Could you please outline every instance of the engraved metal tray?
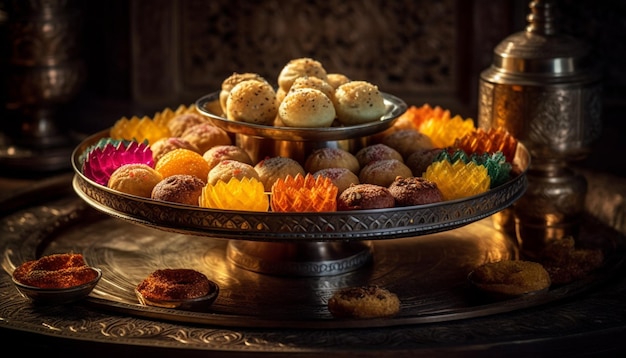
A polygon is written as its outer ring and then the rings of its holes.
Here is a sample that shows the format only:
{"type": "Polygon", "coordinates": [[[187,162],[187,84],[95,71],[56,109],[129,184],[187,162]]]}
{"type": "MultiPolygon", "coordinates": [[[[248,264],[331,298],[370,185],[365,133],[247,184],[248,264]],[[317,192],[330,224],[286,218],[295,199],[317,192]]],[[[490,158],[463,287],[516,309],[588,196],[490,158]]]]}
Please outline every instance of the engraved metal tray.
{"type": "Polygon", "coordinates": [[[529,154],[524,146],[519,144],[513,166],[518,169],[514,177],[507,182],[482,194],[461,199],[425,205],[374,210],[362,210],[312,213],[287,213],[220,210],[196,207],[143,198],[115,191],[94,182],[81,173],[80,155],[89,147],[109,133],[105,130],[85,139],[75,150],[72,156],[72,163],[75,173],[73,185],[78,195],[93,207],[114,217],[167,231],[212,237],[258,241],[315,242],[341,240],[383,240],[429,234],[457,228],[487,217],[510,206],[524,193],[527,187],[526,170],[529,163],[529,154]]]}
{"type": "MultiPolygon", "coordinates": [[[[516,240],[495,228],[493,216],[454,230],[408,238],[373,242],[373,261],[359,270],[345,274],[325,277],[292,277],[265,275],[241,269],[225,258],[225,249],[229,240],[178,234],[134,224],[102,214],[71,193],[68,179],[38,196],[43,204],[3,217],[2,266],[10,274],[17,265],[40,256],[56,252],[81,252],[91,266],[102,268],[103,277],[86,302],[97,309],[117,314],[205,326],[313,329],[344,329],[416,325],[487,316],[540,305],[576,295],[596,285],[612,275],[622,265],[623,257],[618,252],[621,236],[601,225],[584,224],[580,240],[604,248],[612,248],[605,267],[586,278],[565,286],[553,288],[547,292],[499,302],[486,302],[478,299],[468,285],[466,276],[474,267],[488,261],[518,257],[516,240]],[[132,289],[153,270],[165,267],[188,267],[201,271],[220,286],[220,296],[207,311],[196,312],[140,306],[132,289]],[[401,300],[401,311],[396,317],[381,319],[334,319],[327,309],[327,302],[333,292],[342,287],[365,284],[377,284],[395,292],[401,300]],[[57,198],[45,199],[46,195],[61,196],[57,198]]],[[[2,295],[15,304],[27,304],[13,287],[4,287],[2,295]]],[[[1,279],[10,283],[9,275],[2,275],[1,279]]]]}

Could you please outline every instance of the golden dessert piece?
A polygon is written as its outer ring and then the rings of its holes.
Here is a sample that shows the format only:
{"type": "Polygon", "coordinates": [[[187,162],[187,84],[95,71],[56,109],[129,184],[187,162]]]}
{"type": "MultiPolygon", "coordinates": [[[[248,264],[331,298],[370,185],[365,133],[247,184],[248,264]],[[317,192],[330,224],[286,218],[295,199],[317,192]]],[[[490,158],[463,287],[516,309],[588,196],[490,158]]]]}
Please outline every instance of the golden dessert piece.
{"type": "Polygon", "coordinates": [[[457,138],[460,138],[475,130],[474,121],[470,118],[464,119],[460,116],[457,115],[451,119],[441,119],[431,118],[427,120],[420,126],[419,130],[430,138],[434,146],[438,148],[444,148],[452,146],[457,138]]]}
{"type": "Polygon", "coordinates": [[[107,183],[107,187],[128,194],[148,198],[150,198],[153,189],[163,178],[162,174],[157,171],[149,165],[141,163],[137,163],[135,164],[125,164],[116,169],[111,175],[107,183]]]}
{"type": "Polygon", "coordinates": [[[437,184],[421,177],[397,177],[388,188],[388,189],[395,199],[395,207],[404,206],[422,205],[440,202],[443,200],[443,195],[437,186],[437,184]]]}
{"type": "Polygon", "coordinates": [[[228,145],[233,144],[228,132],[210,123],[202,123],[188,128],[181,136],[181,138],[189,142],[198,148],[198,153],[202,154],[211,148],[218,145],[228,145]]]}
{"type": "Polygon", "coordinates": [[[365,319],[390,317],[399,313],[400,309],[400,301],[397,295],[384,288],[373,285],[358,287],[350,287],[342,289],[334,293],[328,302],[328,308],[332,315],[337,318],[354,318],[365,319]]]}
{"type": "Polygon", "coordinates": [[[386,113],[386,108],[383,95],[379,90],[377,86],[365,81],[351,81],[338,87],[335,92],[337,120],[344,125],[354,125],[363,124],[379,120],[386,113]]]}
{"type": "Polygon", "coordinates": [[[402,162],[396,159],[388,159],[386,160],[379,160],[371,162],[362,168],[359,174],[359,179],[360,183],[364,183],[377,185],[387,187],[398,177],[412,177],[412,170],[402,162]]]}
{"type": "Polygon", "coordinates": [[[264,125],[272,125],[273,122],[278,112],[278,103],[275,91],[270,84],[256,80],[247,80],[239,83],[231,89],[226,102],[226,116],[229,120],[264,125]]]}
{"type": "Polygon", "coordinates": [[[181,174],[194,175],[205,183],[208,179],[209,168],[208,164],[199,153],[186,149],[177,149],[167,153],[156,163],[155,168],[164,178],[174,175],[181,174]]]}
{"type": "Polygon", "coordinates": [[[382,140],[382,143],[394,149],[400,153],[405,160],[414,152],[429,149],[433,149],[434,147],[432,140],[426,135],[414,129],[404,129],[402,130],[398,130],[385,136],[382,140]]]}
{"type": "Polygon", "coordinates": [[[396,150],[382,143],[370,145],[359,150],[355,155],[358,161],[361,168],[365,167],[365,166],[371,162],[379,160],[383,160],[394,159],[403,162],[403,158],[401,154],[396,150]]]}
{"type": "Polygon", "coordinates": [[[323,148],[315,149],[307,158],[304,165],[305,172],[313,173],[325,168],[345,168],[358,175],[360,168],[359,160],[353,154],[346,150],[338,148],[327,147],[323,148]]]}
{"type": "Polygon", "coordinates": [[[206,183],[194,175],[182,174],[176,174],[165,178],[156,184],[152,191],[151,196],[152,199],[195,206],[199,206],[199,198],[206,183]]]}
{"type": "Polygon", "coordinates": [[[446,160],[432,163],[427,169],[423,177],[437,184],[443,195],[445,200],[453,200],[480,194],[490,189],[490,178],[486,167],[477,164],[473,162],[465,163],[461,160],[451,163],[446,160]]]}
{"type": "Polygon", "coordinates": [[[338,187],[338,196],[346,189],[352,185],[360,184],[358,176],[348,169],[346,168],[325,168],[317,171],[313,172],[313,176],[316,177],[322,176],[327,178],[331,180],[334,185],[338,187]]]}
{"type": "Polygon", "coordinates": [[[350,210],[359,210],[378,209],[391,208],[395,206],[395,199],[388,189],[388,188],[377,185],[360,183],[362,184],[352,185],[345,189],[337,198],[337,210],[343,211],[350,210]]]}
{"type": "Polygon", "coordinates": [[[228,182],[233,178],[239,179],[248,178],[254,178],[260,181],[260,177],[252,165],[234,160],[223,160],[209,171],[207,183],[214,185],[219,181],[228,182]]]}
{"type": "Polygon", "coordinates": [[[178,137],[182,136],[187,129],[199,124],[209,123],[208,119],[196,112],[186,112],[174,116],[167,122],[167,126],[170,132],[170,136],[174,137],[178,137]]]}
{"type": "Polygon", "coordinates": [[[244,81],[249,80],[255,80],[260,82],[269,83],[267,80],[260,75],[256,73],[234,73],[225,79],[222,83],[220,92],[219,96],[219,100],[220,106],[223,112],[226,113],[227,104],[227,100],[231,90],[238,84],[244,81]]]}
{"type": "Polygon", "coordinates": [[[208,150],[203,154],[203,158],[208,162],[210,170],[214,167],[220,162],[224,160],[232,160],[252,165],[254,164],[251,158],[247,152],[242,148],[238,146],[234,145],[218,145],[213,147],[208,150]]]}
{"type": "Polygon", "coordinates": [[[152,152],[154,161],[155,163],[166,153],[176,149],[187,149],[191,150],[195,152],[199,152],[199,149],[193,144],[186,140],[179,137],[169,137],[165,138],[161,138],[154,143],[149,146],[152,152]]]}
{"type": "Polygon", "coordinates": [[[124,117],[115,122],[110,131],[110,137],[114,139],[133,140],[140,142],[147,141],[148,145],[154,143],[161,138],[170,137],[171,134],[165,123],[157,122],[146,116],[141,118],[134,116],[135,117],[128,118],[124,117]]]}
{"type": "Polygon", "coordinates": [[[487,263],[480,266],[473,270],[469,276],[470,283],[476,288],[487,294],[492,298],[508,298],[549,289],[551,282],[549,274],[541,264],[532,261],[516,260],[502,260],[502,261],[487,263]]]}
{"type": "Polygon", "coordinates": [[[348,78],[345,74],[337,73],[328,73],[327,76],[327,83],[329,83],[335,90],[340,86],[351,81],[349,77],[348,78]]]}
{"type": "Polygon", "coordinates": [[[317,77],[327,82],[327,72],[320,62],[311,58],[302,57],[304,58],[292,59],[283,67],[278,76],[277,80],[279,88],[287,93],[290,90],[292,85],[297,78],[304,77],[317,77]]]}
{"type": "Polygon", "coordinates": [[[329,178],[323,177],[315,177],[309,173],[304,176],[299,174],[294,177],[290,175],[283,179],[278,179],[272,187],[270,205],[273,212],[319,212],[336,211],[336,202],[338,189],[329,178]]]}
{"type": "Polygon", "coordinates": [[[259,211],[264,212],[268,211],[269,207],[269,199],[261,182],[255,178],[244,177],[240,179],[236,178],[232,178],[228,182],[220,181],[214,184],[207,184],[202,190],[200,198],[200,206],[202,207],[225,210],[259,211]]]}
{"type": "Polygon", "coordinates": [[[433,107],[427,103],[419,107],[413,105],[408,108],[398,119],[394,124],[394,126],[401,126],[404,128],[413,128],[419,130],[424,123],[430,119],[439,120],[448,120],[452,118],[449,110],[444,110],[438,106],[433,107]]]}
{"type": "Polygon", "coordinates": [[[334,120],[336,115],[334,106],[330,98],[321,91],[313,88],[301,88],[299,89],[293,89],[289,91],[281,103],[278,109],[278,114],[283,125],[289,127],[312,128],[317,128],[330,127],[334,120]]]}
{"type": "Polygon", "coordinates": [[[273,184],[279,179],[283,179],[290,175],[290,176],[294,177],[299,174],[304,177],[306,173],[304,169],[296,160],[286,157],[276,156],[278,157],[272,157],[266,158],[258,162],[254,167],[260,178],[266,192],[271,192],[273,184]]]}
{"type": "Polygon", "coordinates": [[[518,142],[506,129],[499,127],[486,130],[480,128],[467,134],[460,138],[456,139],[453,146],[462,150],[469,154],[474,153],[480,154],[489,153],[502,152],[506,159],[510,164],[514,160],[518,142]]]}

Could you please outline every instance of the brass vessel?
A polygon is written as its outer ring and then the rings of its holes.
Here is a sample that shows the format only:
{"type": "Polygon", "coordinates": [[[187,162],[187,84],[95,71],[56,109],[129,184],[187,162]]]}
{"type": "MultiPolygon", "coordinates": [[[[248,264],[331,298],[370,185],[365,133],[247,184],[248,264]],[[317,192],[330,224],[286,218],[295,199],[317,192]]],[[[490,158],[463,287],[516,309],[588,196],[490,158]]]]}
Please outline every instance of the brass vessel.
{"type": "Polygon", "coordinates": [[[541,249],[546,242],[568,236],[577,236],[578,218],[582,212],[587,188],[586,180],[570,168],[571,162],[585,158],[590,150],[590,144],[599,137],[601,130],[602,89],[600,73],[597,64],[592,59],[587,44],[559,32],[554,2],[537,0],[529,3],[530,10],[525,31],[512,34],[495,46],[493,64],[481,73],[479,84],[478,126],[482,128],[503,127],[524,144],[531,154],[531,164],[528,173],[529,187],[527,193],[514,205],[515,231],[523,251],[532,254],[541,249]]]}

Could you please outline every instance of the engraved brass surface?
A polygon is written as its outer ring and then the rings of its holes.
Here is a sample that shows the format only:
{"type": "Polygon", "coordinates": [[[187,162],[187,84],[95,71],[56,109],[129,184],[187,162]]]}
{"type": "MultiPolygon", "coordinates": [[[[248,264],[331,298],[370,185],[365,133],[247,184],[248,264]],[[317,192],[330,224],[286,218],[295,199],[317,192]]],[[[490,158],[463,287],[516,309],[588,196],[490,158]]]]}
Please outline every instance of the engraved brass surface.
{"type": "Polygon", "coordinates": [[[0,277],[0,321],[7,330],[65,339],[64,344],[77,342],[102,343],[101,349],[139,347],[197,354],[201,352],[286,354],[329,353],[339,356],[392,355],[420,352],[434,356],[445,355],[451,345],[464,350],[486,350],[513,342],[516,349],[536,341],[561,343],[565,340],[579,348],[581,335],[620,330],[625,304],[626,280],[621,279],[624,237],[603,224],[585,220],[581,236],[586,244],[614,248],[605,269],[581,281],[551,290],[542,295],[494,303],[471,302],[466,295],[465,272],[476,263],[516,252],[509,238],[493,230],[489,219],[449,232],[423,237],[375,242],[373,265],[353,273],[322,278],[291,278],[262,275],[238,269],[223,259],[226,240],[174,234],[130,224],[98,213],[74,195],[68,178],[36,191],[37,195],[20,196],[20,203],[7,203],[12,210],[0,218],[0,251],[2,255],[0,277]],[[50,252],[73,249],[87,253],[89,263],[103,268],[103,278],[87,300],[70,305],[35,306],[19,294],[11,282],[10,274],[17,264],[50,252]],[[221,293],[211,311],[202,314],[138,306],[132,291],[133,285],[143,274],[156,267],[179,264],[196,265],[220,283],[221,293]],[[324,305],[330,293],[336,288],[365,282],[378,283],[397,292],[403,302],[401,315],[391,320],[336,320],[331,318],[324,305]],[[437,282],[436,276],[442,277],[445,282],[437,282]]]}

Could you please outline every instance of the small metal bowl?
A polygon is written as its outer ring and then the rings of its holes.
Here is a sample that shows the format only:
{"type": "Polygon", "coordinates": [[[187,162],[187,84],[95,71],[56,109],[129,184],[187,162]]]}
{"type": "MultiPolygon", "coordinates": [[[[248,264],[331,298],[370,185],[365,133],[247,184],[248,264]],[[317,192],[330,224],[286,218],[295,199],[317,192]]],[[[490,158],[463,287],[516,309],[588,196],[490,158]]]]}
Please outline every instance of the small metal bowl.
{"type": "Polygon", "coordinates": [[[145,297],[135,288],[135,293],[141,305],[173,309],[196,311],[202,311],[212,305],[217,298],[219,293],[219,286],[214,282],[209,280],[210,289],[208,294],[197,298],[187,299],[163,300],[150,299],[145,297]]]}
{"type": "Polygon", "coordinates": [[[13,277],[13,281],[18,291],[24,296],[28,298],[35,303],[42,304],[65,304],[75,302],[84,298],[89,295],[91,291],[95,288],[102,276],[102,272],[100,269],[91,267],[98,275],[91,281],[81,285],[67,288],[55,289],[57,288],[42,288],[34,286],[26,285],[17,281],[13,277]]]}

